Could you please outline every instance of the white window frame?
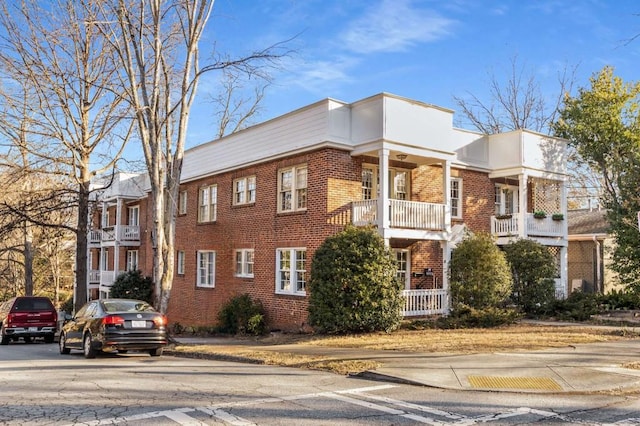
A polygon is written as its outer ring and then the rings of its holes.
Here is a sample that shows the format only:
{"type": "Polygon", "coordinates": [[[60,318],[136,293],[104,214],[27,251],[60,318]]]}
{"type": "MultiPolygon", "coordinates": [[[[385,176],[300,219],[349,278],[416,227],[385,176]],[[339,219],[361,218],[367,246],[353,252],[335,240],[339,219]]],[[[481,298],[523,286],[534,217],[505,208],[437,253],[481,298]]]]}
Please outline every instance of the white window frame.
{"type": "Polygon", "coordinates": [[[242,205],[251,204],[255,203],[256,191],[256,179],[255,175],[236,179],[234,179],[233,184],[233,205],[242,205]]]}
{"type": "Polygon", "coordinates": [[[140,222],[140,209],[138,205],[134,206],[132,206],[128,207],[128,225],[131,226],[139,226],[140,222]]]}
{"type": "Polygon", "coordinates": [[[306,164],[292,167],[280,169],[278,172],[278,213],[286,212],[305,211],[307,208],[308,196],[307,198],[308,178],[308,169],[306,164]],[[290,174],[289,182],[285,182],[284,177],[285,174],[290,174]],[[304,180],[301,174],[304,173],[304,180]]]}
{"type": "Polygon", "coordinates": [[[187,214],[187,202],[188,198],[187,196],[188,194],[186,190],[184,190],[179,192],[178,207],[178,214],[183,215],[187,214]]]}
{"type": "Polygon", "coordinates": [[[203,288],[215,288],[216,252],[208,250],[202,250],[197,252],[197,265],[196,286],[203,288]]]}
{"type": "Polygon", "coordinates": [[[505,185],[495,185],[495,215],[515,214],[519,213],[519,189],[517,186],[505,185]]]}
{"type": "Polygon", "coordinates": [[[204,223],[215,222],[217,218],[217,185],[215,184],[199,188],[198,211],[198,223],[204,223]]]}
{"type": "Polygon", "coordinates": [[[375,167],[369,166],[363,166],[362,171],[362,200],[372,200],[377,198],[377,173],[375,167]]]}
{"type": "Polygon", "coordinates": [[[103,228],[109,227],[110,226],[109,222],[110,218],[109,209],[107,208],[105,208],[103,212],[103,222],[102,224],[103,228]]]}
{"type": "Polygon", "coordinates": [[[463,183],[462,178],[456,177],[450,178],[450,201],[451,217],[455,219],[462,219],[463,215],[462,211],[463,205],[463,195],[463,183]],[[454,196],[456,191],[457,189],[457,196],[454,196]]]}
{"type": "Polygon", "coordinates": [[[176,265],[176,273],[179,275],[184,275],[185,271],[185,251],[183,250],[179,250],[177,251],[176,260],[177,264],[176,265]]]}
{"type": "Polygon", "coordinates": [[[138,250],[127,250],[126,255],[126,259],[127,271],[135,271],[139,269],[139,254],[138,250]]]}
{"type": "Polygon", "coordinates": [[[393,249],[395,254],[396,266],[396,277],[401,280],[404,285],[405,289],[410,289],[411,260],[410,250],[404,249],[393,249]]]}
{"type": "MultiPolygon", "coordinates": [[[[406,200],[411,200],[412,175],[411,170],[399,168],[389,168],[389,187],[386,192],[391,199],[406,200]]],[[[362,186],[362,196],[363,200],[372,199],[377,199],[380,193],[379,172],[379,167],[375,165],[366,164],[363,165],[361,182],[362,186]],[[365,176],[370,174],[370,179],[365,179],[365,176]]]]}
{"type": "Polygon", "coordinates": [[[250,278],[254,278],[254,261],[255,257],[254,249],[239,249],[235,251],[235,276],[239,277],[250,278]]]}
{"type": "Polygon", "coordinates": [[[275,279],[276,283],[275,292],[278,294],[304,296],[306,295],[306,287],[308,280],[307,267],[308,269],[308,262],[306,254],[307,250],[303,247],[297,247],[293,248],[280,248],[276,249],[276,275],[275,279]]]}

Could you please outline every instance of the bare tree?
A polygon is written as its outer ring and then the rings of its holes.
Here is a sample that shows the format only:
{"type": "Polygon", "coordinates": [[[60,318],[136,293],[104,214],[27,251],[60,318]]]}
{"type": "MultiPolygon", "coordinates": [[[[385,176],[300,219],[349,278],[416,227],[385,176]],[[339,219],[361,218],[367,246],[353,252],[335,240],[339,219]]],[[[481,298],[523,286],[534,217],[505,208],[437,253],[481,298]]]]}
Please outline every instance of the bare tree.
{"type": "Polygon", "coordinates": [[[468,93],[469,98],[454,96],[454,101],[461,110],[463,118],[479,131],[486,134],[492,134],[517,129],[527,129],[539,132],[548,132],[550,125],[556,121],[558,110],[566,93],[570,93],[575,79],[576,68],[564,68],[558,75],[558,90],[551,100],[543,95],[539,82],[533,73],[525,74],[525,66],[520,66],[516,57],[511,57],[509,72],[505,81],[494,74],[489,74],[489,101],[483,101],[476,95],[468,93]]]}
{"type": "Polygon", "coordinates": [[[115,9],[105,5],[102,16],[95,21],[110,38],[120,57],[120,68],[123,72],[123,84],[134,112],[150,181],[152,218],[153,277],[155,284],[156,307],[166,313],[171,291],[174,271],[174,248],[177,202],[190,110],[196,95],[199,79],[205,72],[228,69],[252,75],[264,76],[260,66],[277,59],[279,44],[238,59],[225,58],[219,55],[212,63],[201,67],[199,44],[213,8],[214,0],[118,0],[115,9]]]}
{"type": "MultiPolygon", "coordinates": [[[[119,70],[114,60],[112,45],[105,42],[103,35],[92,23],[103,1],[97,0],[60,0],[44,3],[37,0],[24,0],[18,4],[4,2],[0,11],[3,47],[0,53],[0,62],[6,89],[0,93],[9,113],[0,118],[0,127],[4,126],[14,135],[13,139],[28,154],[32,166],[38,164],[42,170],[65,177],[75,184],[73,192],[54,192],[47,197],[52,204],[44,203],[50,210],[56,198],[60,209],[67,209],[70,202],[77,206],[77,222],[73,230],[76,234],[76,309],[86,301],[88,211],[91,179],[95,175],[112,168],[120,156],[133,125],[126,102],[114,81],[119,70]],[[21,99],[28,99],[27,108],[21,110],[21,99]]],[[[39,202],[13,210],[33,223],[45,226],[51,225],[44,222],[39,202]]]]}
{"type": "Polygon", "coordinates": [[[248,94],[242,95],[246,92],[245,83],[239,74],[229,70],[223,70],[223,77],[220,84],[220,89],[216,95],[211,97],[211,101],[215,109],[214,114],[219,127],[215,137],[220,138],[228,134],[234,133],[249,126],[260,111],[260,105],[265,95],[265,91],[269,84],[267,80],[261,79],[252,87],[252,91],[248,94]]]}

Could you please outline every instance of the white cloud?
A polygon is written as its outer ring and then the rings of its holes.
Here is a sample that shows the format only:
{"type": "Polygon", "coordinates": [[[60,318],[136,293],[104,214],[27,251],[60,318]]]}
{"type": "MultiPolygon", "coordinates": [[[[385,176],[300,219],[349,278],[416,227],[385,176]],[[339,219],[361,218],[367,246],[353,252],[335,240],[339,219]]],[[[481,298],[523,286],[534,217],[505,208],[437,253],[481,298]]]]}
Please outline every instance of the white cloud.
{"type": "Polygon", "coordinates": [[[419,8],[414,6],[411,0],[383,0],[375,6],[369,9],[363,16],[351,23],[350,27],[338,39],[346,49],[359,54],[366,54],[380,52],[393,52],[402,51],[416,44],[430,42],[442,38],[448,34],[454,21],[443,17],[434,11],[419,8]]]}

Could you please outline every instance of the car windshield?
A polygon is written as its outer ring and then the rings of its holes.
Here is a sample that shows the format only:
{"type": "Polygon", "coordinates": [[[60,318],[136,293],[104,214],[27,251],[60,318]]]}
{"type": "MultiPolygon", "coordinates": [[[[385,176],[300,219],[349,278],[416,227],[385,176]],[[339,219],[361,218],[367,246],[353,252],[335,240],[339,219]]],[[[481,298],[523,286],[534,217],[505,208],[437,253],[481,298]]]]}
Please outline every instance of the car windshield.
{"type": "Polygon", "coordinates": [[[132,300],[131,301],[121,300],[115,301],[104,301],[103,304],[106,312],[143,312],[148,311],[153,312],[154,310],[152,306],[145,302],[132,300]]]}

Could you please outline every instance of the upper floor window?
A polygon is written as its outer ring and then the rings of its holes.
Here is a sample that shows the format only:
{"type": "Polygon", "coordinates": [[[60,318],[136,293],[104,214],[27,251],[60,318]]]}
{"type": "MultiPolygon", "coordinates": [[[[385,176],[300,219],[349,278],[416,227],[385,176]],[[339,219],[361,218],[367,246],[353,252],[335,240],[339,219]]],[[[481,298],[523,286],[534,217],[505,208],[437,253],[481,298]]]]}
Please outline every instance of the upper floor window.
{"type": "Polygon", "coordinates": [[[177,263],[176,267],[176,271],[178,275],[184,275],[185,271],[185,253],[182,249],[177,252],[177,257],[176,261],[177,263]]]}
{"type": "Polygon", "coordinates": [[[278,173],[278,212],[284,212],[305,210],[307,206],[307,169],[306,165],[297,166],[285,169],[281,169],[278,173]]]}
{"type": "Polygon", "coordinates": [[[109,210],[105,208],[103,211],[102,224],[103,227],[109,227],[110,225],[110,217],[109,210]]]}
{"type": "Polygon", "coordinates": [[[216,251],[197,251],[197,263],[198,267],[197,276],[197,281],[196,283],[197,287],[207,287],[211,288],[215,287],[215,267],[216,251]]]}
{"type": "Polygon", "coordinates": [[[233,204],[236,205],[255,203],[256,189],[256,176],[251,176],[249,177],[235,179],[233,183],[233,189],[234,193],[233,204]]]}
{"type": "Polygon", "coordinates": [[[240,249],[235,251],[236,257],[236,262],[235,275],[241,277],[254,277],[254,249],[240,249]]]}
{"type": "Polygon", "coordinates": [[[407,171],[394,170],[390,170],[391,176],[392,187],[391,188],[393,192],[390,194],[391,198],[401,200],[407,200],[409,191],[409,179],[407,171]]]}
{"type": "Polygon", "coordinates": [[[277,267],[276,272],[276,293],[283,294],[305,295],[306,284],[307,280],[306,261],[306,248],[289,248],[285,249],[276,249],[276,263],[277,267]]]}
{"type": "Polygon", "coordinates": [[[178,204],[178,214],[183,215],[187,213],[187,191],[180,191],[179,195],[178,204]]]}
{"type": "Polygon", "coordinates": [[[128,225],[133,226],[139,226],[139,206],[133,206],[128,208],[128,225]]]}
{"type": "Polygon", "coordinates": [[[211,185],[204,187],[200,188],[199,193],[199,199],[198,222],[212,222],[216,220],[217,208],[217,185],[211,185]]]}
{"type": "Polygon", "coordinates": [[[458,178],[451,178],[450,184],[450,188],[451,216],[454,218],[462,218],[462,179],[458,178]]]}
{"type": "Polygon", "coordinates": [[[495,215],[504,215],[519,213],[518,196],[519,196],[517,187],[499,185],[495,185],[495,215]]]}

